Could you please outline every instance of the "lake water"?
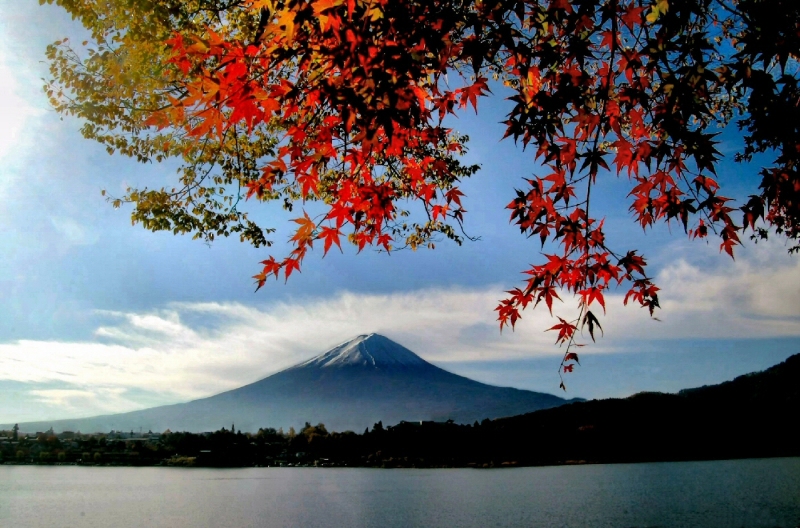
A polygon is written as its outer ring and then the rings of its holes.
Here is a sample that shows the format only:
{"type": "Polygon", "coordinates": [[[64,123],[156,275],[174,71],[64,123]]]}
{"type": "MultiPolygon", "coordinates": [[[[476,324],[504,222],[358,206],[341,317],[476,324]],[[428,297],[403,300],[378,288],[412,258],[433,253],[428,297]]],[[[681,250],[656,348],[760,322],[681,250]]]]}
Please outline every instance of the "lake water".
{"type": "Polygon", "coordinates": [[[480,470],[461,469],[415,470],[280,468],[229,469],[44,466],[0,466],[0,526],[17,527],[328,527],[492,527],[496,526],[611,527],[657,526],[674,527],[800,527],[800,458],[750,460],[577,466],[480,470]]]}

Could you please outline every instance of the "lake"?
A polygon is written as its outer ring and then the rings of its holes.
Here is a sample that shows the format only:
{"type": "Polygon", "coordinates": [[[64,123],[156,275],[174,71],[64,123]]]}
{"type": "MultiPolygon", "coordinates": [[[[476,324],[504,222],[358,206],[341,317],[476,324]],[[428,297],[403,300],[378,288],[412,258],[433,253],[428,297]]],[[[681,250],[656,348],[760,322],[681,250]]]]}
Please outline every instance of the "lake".
{"type": "Polygon", "coordinates": [[[0,526],[17,527],[328,527],[492,527],[497,526],[590,527],[800,527],[800,458],[722,461],[570,466],[479,470],[468,469],[396,470],[332,468],[257,468],[235,469],[47,466],[0,466],[0,526]]]}

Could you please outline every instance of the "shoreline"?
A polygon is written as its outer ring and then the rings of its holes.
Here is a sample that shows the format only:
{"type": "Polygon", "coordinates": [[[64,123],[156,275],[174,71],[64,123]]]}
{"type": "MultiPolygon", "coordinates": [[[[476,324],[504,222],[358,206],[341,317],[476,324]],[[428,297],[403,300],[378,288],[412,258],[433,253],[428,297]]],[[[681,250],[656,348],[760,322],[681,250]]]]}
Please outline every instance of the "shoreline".
{"type": "Polygon", "coordinates": [[[710,462],[745,460],[764,460],[784,458],[789,459],[800,458],[800,454],[791,455],[707,458],[662,459],[627,461],[598,461],[570,460],[559,463],[529,464],[514,462],[502,462],[498,464],[484,464],[470,463],[463,465],[411,465],[393,464],[369,465],[326,463],[322,464],[304,463],[277,465],[212,465],[159,463],[155,464],[120,464],[116,463],[96,464],[87,464],[72,462],[64,462],[44,463],[7,461],[0,463],[0,466],[72,467],[90,467],[94,468],[107,467],[166,468],[228,469],[281,468],[328,469],[332,468],[339,469],[444,469],[507,469],[533,467],[561,467],[568,466],[644,464],[710,462]]]}

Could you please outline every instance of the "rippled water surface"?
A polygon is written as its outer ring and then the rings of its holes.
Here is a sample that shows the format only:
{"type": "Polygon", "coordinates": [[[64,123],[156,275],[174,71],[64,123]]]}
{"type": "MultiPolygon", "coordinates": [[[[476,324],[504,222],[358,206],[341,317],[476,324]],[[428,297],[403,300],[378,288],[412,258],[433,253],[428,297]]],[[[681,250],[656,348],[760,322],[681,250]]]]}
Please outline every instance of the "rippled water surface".
{"type": "Polygon", "coordinates": [[[462,469],[414,470],[278,468],[212,469],[47,466],[0,466],[0,526],[29,527],[381,527],[601,526],[616,527],[648,526],[701,527],[800,526],[800,458],[477,470],[462,469]]]}

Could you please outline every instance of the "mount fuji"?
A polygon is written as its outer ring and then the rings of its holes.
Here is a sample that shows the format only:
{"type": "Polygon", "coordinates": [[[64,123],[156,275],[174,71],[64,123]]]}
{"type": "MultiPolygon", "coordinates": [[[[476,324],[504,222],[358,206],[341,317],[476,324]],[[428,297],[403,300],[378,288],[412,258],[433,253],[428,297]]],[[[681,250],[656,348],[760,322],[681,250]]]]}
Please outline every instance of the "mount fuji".
{"type": "Polygon", "coordinates": [[[324,423],[329,430],[341,431],[348,430],[360,431],[381,420],[387,425],[400,422],[425,420],[444,421],[450,419],[460,423],[510,416],[562,405],[571,401],[549,394],[484,384],[452,373],[431,364],[398,343],[378,334],[360,335],[313,358],[251,384],[213,396],[188,402],[125,413],[87,418],[19,424],[24,431],[49,429],[89,432],[114,430],[191,431],[196,432],[216,430],[233,422],[241,431],[255,431],[261,427],[299,427],[305,422],[324,423]]]}

